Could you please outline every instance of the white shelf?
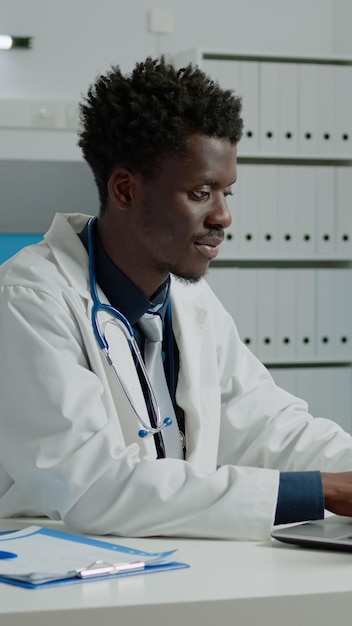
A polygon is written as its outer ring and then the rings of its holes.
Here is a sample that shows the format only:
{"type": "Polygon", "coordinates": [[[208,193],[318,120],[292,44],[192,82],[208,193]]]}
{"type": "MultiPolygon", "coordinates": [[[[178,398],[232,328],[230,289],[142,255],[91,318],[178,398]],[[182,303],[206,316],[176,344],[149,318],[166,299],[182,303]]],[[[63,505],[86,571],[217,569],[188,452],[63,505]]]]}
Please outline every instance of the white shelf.
{"type": "Polygon", "coordinates": [[[179,68],[182,63],[188,62],[197,63],[202,59],[211,60],[229,60],[268,61],[288,63],[290,62],[303,63],[341,65],[352,65],[352,57],[340,55],[305,55],[281,53],[275,53],[268,51],[217,49],[197,47],[185,51],[172,56],[173,61],[179,68]]]}
{"type": "Polygon", "coordinates": [[[266,161],[270,162],[273,161],[283,163],[288,162],[301,163],[305,165],[313,164],[328,164],[352,166],[352,154],[345,155],[343,154],[310,154],[294,153],[294,154],[275,152],[270,153],[266,152],[245,153],[241,153],[241,144],[239,143],[238,157],[237,159],[239,163],[249,161],[266,161]]]}
{"type": "Polygon", "coordinates": [[[293,359],[295,358],[287,359],[275,359],[265,360],[264,363],[267,367],[278,366],[287,366],[291,367],[302,366],[306,367],[319,365],[329,367],[341,366],[342,365],[348,366],[352,366],[352,357],[348,358],[336,358],[324,359],[315,357],[317,358],[302,359],[302,358],[293,359]]]}

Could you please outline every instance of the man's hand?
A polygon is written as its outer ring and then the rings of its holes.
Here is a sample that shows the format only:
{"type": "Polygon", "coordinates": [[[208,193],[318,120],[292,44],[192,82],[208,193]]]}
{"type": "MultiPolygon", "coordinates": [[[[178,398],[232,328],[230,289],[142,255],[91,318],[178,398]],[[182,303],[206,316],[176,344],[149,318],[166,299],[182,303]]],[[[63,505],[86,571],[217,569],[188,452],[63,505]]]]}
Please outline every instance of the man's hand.
{"type": "Polygon", "coordinates": [[[325,502],[325,508],[338,515],[352,517],[352,472],[343,472],[339,473],[321,473],[322,483],[325,502]]]}

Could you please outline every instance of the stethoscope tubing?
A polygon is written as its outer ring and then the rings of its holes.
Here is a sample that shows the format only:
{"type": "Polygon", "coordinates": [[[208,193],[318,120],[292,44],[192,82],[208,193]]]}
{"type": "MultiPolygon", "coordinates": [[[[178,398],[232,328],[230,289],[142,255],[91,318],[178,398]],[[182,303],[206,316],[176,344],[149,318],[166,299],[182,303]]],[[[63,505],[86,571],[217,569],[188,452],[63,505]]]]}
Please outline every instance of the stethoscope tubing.
{"type": "Polygon", "coordinates": [[[99,346],[103,352],[121,387],[132,411],[142,428],[137,432],[141,438],[160,433],[166,427],[171,425],[172,420],[169,416],[162,420],[160,410],[137,342],[135,338],[133,328],[125,316],[115,308],[108,304],[101,302],[98,295],[95,273],[95,257],[94,224],[97,219],[93,217],[89,219],[88,228],[88,246],[89,268],[89,277],[90,291],[93,303],[91,311],[91,320],[94,334],[99,346]],[[113,319],[112,321],[122,330],[141,371],[147,387],[156,426],[153,427],[145,422],[135,408],[129,392],[122,378],[118,372],[115,365],[110,356],[108,342],[99,325],[98,317],[98,313],[103,311],[107,312],[113,319]]]}

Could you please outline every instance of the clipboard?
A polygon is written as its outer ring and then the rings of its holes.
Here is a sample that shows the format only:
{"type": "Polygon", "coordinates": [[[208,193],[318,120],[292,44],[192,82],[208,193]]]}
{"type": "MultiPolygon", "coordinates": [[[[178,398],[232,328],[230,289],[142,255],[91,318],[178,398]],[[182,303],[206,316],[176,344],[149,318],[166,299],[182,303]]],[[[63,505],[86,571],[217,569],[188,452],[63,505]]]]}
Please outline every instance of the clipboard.
{"type": "Polygon", "coordinates": [[[70,584],[144,574],[176,569],[189,568],[188,564],[175,561],[173,556],[177,550],[152,553],[98,539],[37,526],[30,526],[22,530],[0,534],[0,552],[16,554],[16,558],[0,558],[0,582],[30,589],[43,588],[59,585],[70,584]]]}

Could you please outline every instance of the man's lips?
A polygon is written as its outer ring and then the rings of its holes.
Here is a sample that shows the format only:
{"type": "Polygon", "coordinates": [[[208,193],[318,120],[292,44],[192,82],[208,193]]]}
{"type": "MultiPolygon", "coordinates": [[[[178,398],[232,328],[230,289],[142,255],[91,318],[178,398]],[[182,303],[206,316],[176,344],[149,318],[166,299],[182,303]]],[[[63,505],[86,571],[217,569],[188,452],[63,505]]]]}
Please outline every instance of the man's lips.
{"type": "Polygon", "coordinates": [[[199,252],[208,259],[212,259],[216,257],[219,251],[219,247],[223,241],[223,237],[210,237],[208,238],[204,237],[204,238],[197,240],[194,242],[199,252]]]}

